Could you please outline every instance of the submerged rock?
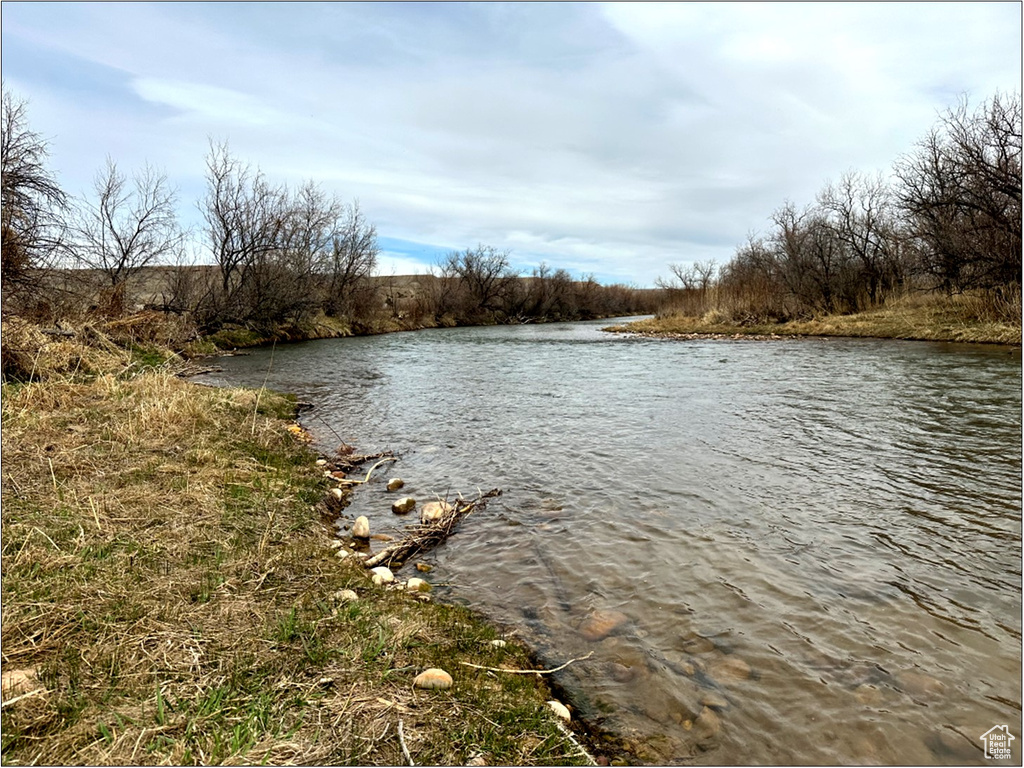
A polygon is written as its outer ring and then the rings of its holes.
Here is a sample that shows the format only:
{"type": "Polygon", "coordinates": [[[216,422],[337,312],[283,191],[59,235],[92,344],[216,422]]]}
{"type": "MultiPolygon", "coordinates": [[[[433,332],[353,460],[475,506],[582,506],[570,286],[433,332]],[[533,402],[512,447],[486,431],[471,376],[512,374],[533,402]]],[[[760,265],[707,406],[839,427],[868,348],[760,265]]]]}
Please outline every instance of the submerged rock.
{"type": "Polygon", "coordinates": [[[428,573],[433,570],[432,566],[428,564],[420,562],[417,562],[415,565],[416,570],[423,573],[428,573]]]}
{"type": "Polygon", "coordinates": [[[396,514],[406,514],[412,511],[416,505],[416,501],[411,497],[403,497],[392,504],[392,511],[396,514]]]}
{"type": "Polygon", "coordinates": [[[721,721],[718,715],[709,708],[706,705],[693,723],[693,727],[692,732],[695,738],[699,740],[709,739],[717,735],[721,727],[721,721]]]}
{"type": "Polygon", "coordinates": [[[749,665],[742,659],[736,656],[726,656],[711,663],[709,667],[709,673],[715,678],[719,680],[743,680],[748,679],[751,675],[752,671],[749,665]]]}
{"type": "Polygon", "coordinates": [[[580,632],[584,639],[592,642],[602,640],[624,625],[628,621],[628,617],[621,612],[609,610],[596,610],[587,617],[580,626],[580,632]]]}
{"type": "Polygon", "coordinates": [[[451,687],[453,683],[452,676],[440,668],[430,668],[417,675],[413,682],[415,687],[423,689],[439,689],[443,690],[451,687]]]}
{"type": "Polygon", "coordinates": [[[896,674],[896,680],[900,688],[909,695],[918,697],[938,695],[946,691],[946,685],[936,678],[923,673],[910,670],[905,670],[896,674]]]}
{"type": "Polygon", "coordinates": [[[706,691],[701,698],[701,704],[714,710],[723,710],[729,708],[729,703],[727,699],[719,693],[712,691],[706,691]]]}
{"type": "Polygon", "coordinates": [[[387,484],[387,491],[395,491],[401,489],[404,485],[404,481],[400,478],[391,478],[387,484]]]}
{"type": "Polygon", "coordinates": [[[370,532],[369,522],[367,516],[358,516],[355,521],[352,530],[352,534],[354,537],[364,539],[369,538],[370,532]]]}

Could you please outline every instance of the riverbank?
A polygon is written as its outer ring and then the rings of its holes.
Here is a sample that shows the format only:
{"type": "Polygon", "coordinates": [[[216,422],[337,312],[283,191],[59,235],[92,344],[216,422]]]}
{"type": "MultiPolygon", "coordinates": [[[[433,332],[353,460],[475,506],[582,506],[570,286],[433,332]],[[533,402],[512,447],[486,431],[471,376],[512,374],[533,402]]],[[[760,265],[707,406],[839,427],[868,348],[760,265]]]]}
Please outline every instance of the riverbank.
{"type": "Polygon", "coordinates": [[[606,329],[610,331],[683,339],[710,338],[753,338],[765,339],[806,336],[830,336],[1021,345],[1021,325],[985,319],[970,311],[961,302],[917,299],[900,301],[888,306],[852,315],[828,315],[808,320],[779,323],[745,324],[723,321],[711,312],[701,318],[670,314],[606,329]]]}
{"type": "Polygon", "coordinates": [[[586,764],[587,758],[560,725],[546,702],[554,697],[540,676],[491,672],[474,667],[532,669],[536,663],[525,646],[467,609],[435,603],[420,593],[374,585],[360,563],[338,559],[322,504],[332,486],[294,424],[295,400],[264,391],[203,388],[172,375],[155,353],[79,342],[52,336],[47,360],[37,353],[31,383],[3,383],[3,753],[5,762],[55,764],[221,763],[422,764],[586,764]],[[412,685],[419,671],[443,667],[455,680],[448,690],[422,690],[412,685]]]}

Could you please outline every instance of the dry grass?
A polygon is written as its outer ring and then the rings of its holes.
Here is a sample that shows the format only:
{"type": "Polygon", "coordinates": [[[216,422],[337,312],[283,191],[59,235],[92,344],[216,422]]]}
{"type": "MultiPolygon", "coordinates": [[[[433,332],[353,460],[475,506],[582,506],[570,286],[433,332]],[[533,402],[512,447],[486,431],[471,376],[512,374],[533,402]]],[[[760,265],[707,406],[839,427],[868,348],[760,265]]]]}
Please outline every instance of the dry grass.
{"type": "Polygon", "coordinates": [[[582,761],[543,703],[551,694],[531,676],[497,675],[458,664],[529,667],[528,653],[514,642],[495,649],[497,630],[461,608],[439,605],[372,585],[361,567],[334,557],[317,506],[327,486],[311,454],[287,429],[292,406],[283,396],[197,387],[156,369],[125,375],[117,345],[88,362],[89,370],[108,372],[84,378],[85,363],[46,360],[47,381],[2,385],[3,670],[32,669],[46,691],[2,708],[4,763],[83,764],[295,763],[342,764],[403,764],[396,726],[400,717],[411,756],[420,764],[461,764],[480,755],[490,764],[562,764],[582,761]],[[451,691],[421,691],[411,688],[413,676],[427,666],[444,666],[456,679],[451,691]],[[334,595],[347,587],[360,593],[358,602],[340,602],[334,595]]]}
{"type": "Polygon", "coordinates": [[[743,325],[725,321],[717,313],[708,313],[703,317],[668,315],[620,326],[616,330],[655,335],[734,335],[842,336],[1007,344],[1021,345],[1021,324],[992,319],[986,303],[978,297],[967,295],[949,298],[932,295],[916,295],[894,301],[881,308],[850,315],[828,315],[804,321],[791,321],[783,323],[743,325]]]}

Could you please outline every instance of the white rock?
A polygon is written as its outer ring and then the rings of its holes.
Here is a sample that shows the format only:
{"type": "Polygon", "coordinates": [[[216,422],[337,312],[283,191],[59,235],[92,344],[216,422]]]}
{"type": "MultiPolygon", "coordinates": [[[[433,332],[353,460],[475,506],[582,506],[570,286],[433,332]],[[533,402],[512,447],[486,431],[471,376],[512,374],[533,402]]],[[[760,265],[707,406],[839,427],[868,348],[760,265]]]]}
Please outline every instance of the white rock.
{"type": "Polygon", "coordinates": [[[452,505],[444,501],[433,501],[427,503],[422,507],[420,517],[421,523],[427,524],[432,523],[442,518],[448,512],[452,509],[452,505]]]}
{"type": "Polygon", "coordinates": [[[1,675],[0,690],[2,690],[2,697],[5,701],[16,696],[25,694],[39,687],[39,683],[35,669],[30,668],[4,670],[1,675]]]}
{"type": "Polygon", "coordinates": [[[344,498],[344,493],[341,488],[331,488],[330,491],[330,495],[338,501],[342,501],[344,498]]]}
{"type": "Polygon", "coordinates": [[[392,504],[392,511],[397,514],[405,514],[412,511],[416,505],[415,499],[411,497],[403,497],[392,504]]]}
{"type": "Polygon", "coordinates": [[[393,478],[388,481],[387,486],[387,491],[395,491],[401,489],[404,485],[404,481],[400,478],[393,478]]]}
{"type": "Polygon", "coordinates": [[[315,463],[316,467],[323,467],[327,465],[327,461],[324,459],[317,459],[315,463]]]}
{"type": "Polygon", "coordinates": [[[351,554],[349,551],[343,548],[341,548],[336,550],[335,554],[339,559],[343,560],[349,557],[351,554]]]}
{"type": "Polygon", "coordinates": [[[406,582],[406,587],[409,591],[426,592],[431,591],[431,586],[428,582],[421,578],[413,577],[406,582]]]}
{"type": "Polygon", "coordinates": [[[558,717],[566,721],[571,721],[571,716],[570,712],[566,706],[557,700],[550,700],[546,703],[558,717]]]}
{"type": "Polygon", "coordinates": [[[391,570],[384,566],[377,566],[379,567],[372,568],[370,572],[372,575],[372,580],[374,584],[378,585],[394,582],[394,576],[391,570]]]}
{"type": "Polygon", "coordinates": [[[416,676],[413,682],[414,686],[423,689],[447,689],[451,687],[453,683],[452,676],[440,668],[430,668],[416,676]]]}
{"type": "Polygon", "coordinates": [[[357,538],[368,538],[370,534],[369,522],[367,516],[359,516],[356,519],[352,529],[352,535],[357,538]]]}
{"type": "Polygon", "coordinates": [[[337,539],[332,539],[328,545],[330,549],[337,549],[341,548],[345,545],[341,540],[337,539]]]}
{"type": "Polygon", "coordinates": [[[358,600],[358,595],[354,590],[348,589],[342,589],[334,594],[335,599],[341,602],[353,602],[358,600]]]}
{"type": "Polygon", "coordinates": [[[497,639],[490,641],[490,645],[497,648],[502,648],[507,645],[506,641],[501,639],[497,639]]]}

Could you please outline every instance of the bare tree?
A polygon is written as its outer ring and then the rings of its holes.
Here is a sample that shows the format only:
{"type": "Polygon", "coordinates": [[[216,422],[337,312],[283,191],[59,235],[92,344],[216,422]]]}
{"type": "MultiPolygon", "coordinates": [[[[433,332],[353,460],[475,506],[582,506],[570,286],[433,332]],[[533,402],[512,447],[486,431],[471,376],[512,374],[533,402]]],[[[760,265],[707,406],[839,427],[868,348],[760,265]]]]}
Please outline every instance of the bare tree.
{"type": "Polygon", "coordinates": [[[16,98],[4,88],[2,96],[2,122],[0,134],[0,163],[2,167],[2,206],[0,210],[0,226],[2,230],[2,244],[0,248],[0,278],[5,296],[33,286],[33,271],[41,267],[53,266],[63,245],[64,215],[67,209],[67,197],[46,165],[48,152],[46,140],[28,127],[27,102],[16,98]]]}
{"type": "Polygon", "coordinates": [[[922,241],[923,266],[948,292],[1021,283],[1021,162],[1022,154],[1020,94],[997,95],[971,113],[965,98],[942,116],[938,125],[919,143],[916,152],[902,158],[894,168],[899,182],[898,203],[910,220],[914,234],[922,241]]]}
{"type": "Polygon", "coordinates": [[[818,194],[818,204],[827,215],[836,235],[860,268],[859,289],[866,291],[868,305],[878,304],[886,292],[901,285],[905,278],[905,265],[901,261],[900,232],[889,187],[880,173],[872,178],[852,171],[843,175],[837,185],[829,184],[818,194]]]}
{"type": "Polygon", "coordinates": [[[168,184],[166,176],[157,172],[148,164],[129,179],[109,157],[104,168],[94,179],[94,198],[82,201],[74,218],[73,232],[75,256],[79,262],[103,273],[121,304],[125,299],[125,286],[129,278],[140,270],[155,263],[172,261],[184,240],[176,218],[176,193],[168,184]]]}
{"type": "Polygon", "coordinates": [[[369,286],[369,279],[375,270],[379,251],[375,226],[367,222],[359,207],[358,202],[353,202],[340,217],[331,240],[331,249],[327,260],[328,290],[324,305],[328,314],[337,315],[352,311],[359,303],[360,294],[365,294],[369,286]]]}
{"type": "Polygon", "coordinates": [[[504,309],[502,305],[512,281],[516,280],[516,276],[510,265],[508,252],[499,252],[491,246],[479,245],[474,249],[468,249],[463,252],[453,252],[448,254],[442,266],[442,273],[449,274],[458,278],[468,294],[467,298],[470,303],[466,308],[469,313],[476,316],[499,312],[504,309]]]}

